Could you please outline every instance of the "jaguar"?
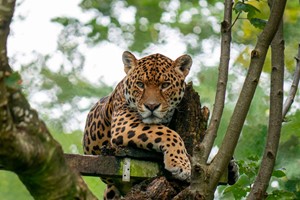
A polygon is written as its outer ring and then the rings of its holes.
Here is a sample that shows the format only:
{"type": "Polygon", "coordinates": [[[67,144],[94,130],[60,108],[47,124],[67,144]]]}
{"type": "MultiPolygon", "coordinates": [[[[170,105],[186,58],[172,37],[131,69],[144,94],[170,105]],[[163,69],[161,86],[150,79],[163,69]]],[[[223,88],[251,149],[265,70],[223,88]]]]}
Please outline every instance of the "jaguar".
{"type": "MultiPolygon", "coordinates": [[[[88,114],[85,127],[83,140],[84,154],[89,154],[96,155],[101,154],[101,149],[105,146],[111,148],[115,148],[119,146],[126,146],[160,152],[163,154],[163,158],[165,169],[171,172],[176,179],[189,181],[191,174],[191,166],[188,154],[183,141],[179,134],[167,126],[171,120],[174,112],[182,99],[184,94],[186,85],[185,79],[189,73],[192,64],[192,60],[190,56],[185,54],[173,60],[159,53],[151,55],[138,59],[130,52],[125,51],[122,56],[126,76],[119,82],[112,93],[108,96],[101,98],[92,108],[88,114]]],[[[107,188],[104,195],[104,199],[112,199],[121,195],[113,183],[107,182],[107,188]]]]}

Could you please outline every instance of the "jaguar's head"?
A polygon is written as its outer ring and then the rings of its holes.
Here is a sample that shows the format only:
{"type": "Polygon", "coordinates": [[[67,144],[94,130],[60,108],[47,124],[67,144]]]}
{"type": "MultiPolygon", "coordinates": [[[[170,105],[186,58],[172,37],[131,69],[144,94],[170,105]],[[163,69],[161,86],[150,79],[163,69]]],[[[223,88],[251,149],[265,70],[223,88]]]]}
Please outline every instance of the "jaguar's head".
{"type": "Polygon", "coordinates": [[[126,50],[123,54],[124,69],[127,75],[125,78],[125,98],[130,107],[136,109],[140,115],[144,123],[153,124],[166,123],[170,121],[176,107],[180,102],[183,97],[185,89],[185,83],[184,81],[190,70],[193,61],[189,55],[183,55],[179,57],[174,61],[164,55],[158,54],[150,55],[137,60],[134,55],[127,51],[126,50]]]}

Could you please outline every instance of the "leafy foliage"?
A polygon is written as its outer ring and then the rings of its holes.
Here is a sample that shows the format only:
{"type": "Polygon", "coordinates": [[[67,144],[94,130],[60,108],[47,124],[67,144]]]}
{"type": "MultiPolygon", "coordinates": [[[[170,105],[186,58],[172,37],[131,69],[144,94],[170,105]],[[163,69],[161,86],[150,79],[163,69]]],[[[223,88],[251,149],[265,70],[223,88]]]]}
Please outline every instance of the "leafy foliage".
{"type": "Polygon", "coordinates": [[[236,1],[234,8],[233,8],[236,13],[241,14],[243,12],[247,14],[247,18],[254,27],[258,28],[263,29],[267,21],[259,18],[254,17],[256,16],[256,13],[260,13],[260,10],[254,6],[249,3],[245,3],[248,1],[238,1],[237,3],[236,1]]]}
{"type": "MultiPolygon", "coordinates": [[[[236,1],[234,6],[241,4],[247,4],[247,6],[243,5],[238,9],[241,13],[238,17],[237,21],[233,27],[233,39],[234,43],[241,44],[241,48],[240,52],[235,61],[236,66],[248,67],[248,64],[251,48],[253,48],[253,44],[260,32],[260,28],[264,27],[267,21],[267,17],[270,12],[266,1],[236,1]],[[258,8],[259,12],[255,10],[258,8]],[[251,13],[249,16],[249,12],[251,13]]],[[[300,37],[300,29],[296,29],[294,28],[300,26],[300,20],[299,22],[300,13],[298,12],[299,8],[299,3],[295,2],[288,2],[285,10],[284,17],[284,27],[285,49],[285,66],[288,71],[292,72],[295,67],[295,62],[294,57],[297,53],[297,42],[293,39],[300,37]]],[[[271,68],[269,60],[271,55],[268,54],[264,68],[264,72],[270,72],[271,68]]]]}
{"type": "Polygon", "coordinates": [[[175,30],[186,44],[190,53],[197,52],[201,52],[201,47],[196,44],[201,44],[201,40],[219,35],[219,25],[215,19],[207,17],[212,14],[219,19],[221,19],[221,4],[217,1],[203,1],[200,8],[198,0],[188,1],[171,1],[167,0],[161,1],[133,1],[129,0],[125,1],[113,0],[114,1],[98,0],[83,0],[80,4],[81,8],[86,12],[94,12],[96,17],[92,18],[86,22],[82,22],[78,19],[61,17],[52,20],[66,27],[74,26],[74,24],[84,27],[88,27],[87,40],[90,44],[97,44],[105,40],[113,43],[117,43],[125,48],[140,52],[155,44],[163,44],[170,40],[169,32],[175,30]],[[211,26],[212,22],[216,27],[211,26]]]}
{"type": "Polygon", "coordinates": [[[274,190],[271,194],[270,193],[266,199],[267,200],[273,200],[284,199],[288,199],[293,200],[291,199],[296,199],[296,197],[294,193],[288,191],[282,190],[274,190]]]}
{"type": "MultiPolygon", "coordinates": [[[[259,167],[260,163],[259,158],[258,156],[251,156],[246,159],[242,160],[238,160],[239,170],[241,174],[236,184],[229,186],[222,186],[219,190],[221,193],[220,199],[227,199],[233,197],[236,199],[242,199],[246,197],[251,188],[251,185],[255,179],[258,172],[259,167]]],[[[267,196],[267,200],[284,199],[296,199],[296,194],[293,192],[287,190],[281,189],[279,189],[269,188],[269,192],[267,196]]],[[[285,170],[279,169],[277,169],[273,171],[272,176],[272,181],[276,181],[285,182],[284,178],[286,178],[286,175],[285,170]]]]}

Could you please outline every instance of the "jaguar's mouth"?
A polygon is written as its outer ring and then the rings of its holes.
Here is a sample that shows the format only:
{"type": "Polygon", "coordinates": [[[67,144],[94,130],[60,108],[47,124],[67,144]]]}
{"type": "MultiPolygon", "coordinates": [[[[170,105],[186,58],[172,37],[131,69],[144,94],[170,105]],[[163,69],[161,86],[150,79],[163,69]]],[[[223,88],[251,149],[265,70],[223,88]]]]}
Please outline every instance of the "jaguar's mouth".
{"type": "Polygon", "coordinates": [[[147,116],[142,118],[142,121],[147,124],[157,124],[161,123],[162,119],[153,113],[151,113],[151,114],[147,116]]]}

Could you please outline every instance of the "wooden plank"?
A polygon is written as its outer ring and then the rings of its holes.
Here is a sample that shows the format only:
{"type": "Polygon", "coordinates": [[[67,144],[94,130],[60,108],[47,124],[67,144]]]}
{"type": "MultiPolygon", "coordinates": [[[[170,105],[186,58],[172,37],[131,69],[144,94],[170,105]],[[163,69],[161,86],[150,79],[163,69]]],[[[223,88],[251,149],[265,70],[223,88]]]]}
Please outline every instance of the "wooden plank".
{"type": "MultiPolygon", "coordinates": [[[[70,166],[84,176],[92,176],[104,178],[107,177],[113,178],[122,179],[124,160],[127,157],[114,156],[92,155],[65,154],[65,157],[70,166]]],[[[167,176],[167,178],[172,179],[171,175],[168,171],[164,170],[164,167],[162,161],[147,160],[143,160],[135,158],[130,158],[130,178],[137,180],[143,180],[149,178],[155,177],[161,175],[167,176]]],[[[227,184],[227,179],[228,171],[226,170],[223,175],[220,181],[220,184],[227,184]]]]}
{"type": "MultiPolygon", "coordinates": [[[[110,156],[94,155],[83,155],[69,154],[65,154],[65,157],[70,166],[84,176],[93,176],[105,178],[105,177],[116,178],[122,178],[124,162],[125,157],[110,156]]],[[[144,179],[154,177],[158,175],[162,175],[164,170],[163,170],[161,165],[154,161],[149,161],[134,159],[130,159],[130,177],[133,179],[144,179]]]]}
{"type": "MultiPolygon", "coordinates": [[[[171,177],[170,173],[163,170],[162,161],[160,165],[158,162],[151,160],[152,161],[141,160],[134,158],[130,158],[126,157],[95,155],[85,155],[65,154],[65,157],[70,166],[84,176],[92,176],[111,179],[118,188],[121,194],[125,195],[131,188],[135,184],[149,178],[156,177],[159,175],[170,175],[167,177],[171,177]],[[129,174],[126,174],[128,179],[125,183],[122,179],[124,163],[125,159],[130,159],[129,174]]],[[[135,156],[139,157],[139,154],[135,154],[135,156]]]]}
{"type": "Polygon", "coordinates": [[[120,165],[119,160],[118,160],[113,156],[103,156],[83,155],[69,154],[65,154],[65,157],[69,165],[74,169],[78,171],[81,175],[88,176],[95,176],[99,177],[106,176],[115,176],[118,172],[120,165]]]}

